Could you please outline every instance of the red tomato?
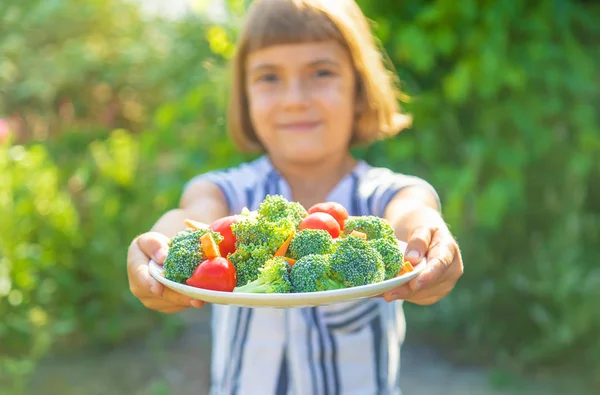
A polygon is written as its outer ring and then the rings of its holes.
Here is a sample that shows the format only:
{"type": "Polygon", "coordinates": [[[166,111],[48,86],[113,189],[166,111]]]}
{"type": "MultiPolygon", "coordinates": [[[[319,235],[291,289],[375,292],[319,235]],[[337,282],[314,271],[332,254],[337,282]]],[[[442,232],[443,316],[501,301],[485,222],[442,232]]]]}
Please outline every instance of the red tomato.
{"type": "Polygon", "coordinates": [[[236,273],[234,265],[227,259],[223,257],[217,257],[203,261],[195,270],[191,277],[186,280],[187,284],[194,287],[218,291],[228,292],[232,292],[236,285],[236,273]]]}
{"type": "Polygon", "coordinates": [[[345,228],[344,227],[345,220],[348,219],[349,214],[344,206],[336,202],[326,202],[320,203],[314,205],[307,211],[310,215],[312,213],[319,212],[326,213],[332,216],[338,223],[341,229],[345,228]]]}
{"type": "Polygon", "coordinates": [[[314,213],[307,215],[303,220],[300,225],[300,230],[307,229],[321,229],[327,231],[334,238],[339,237],[341,231],[340,226],[334,217],[329,214],[321,212],[314,212],[314,213]]]}
{"type": "Polygon", "coordinates": [[[209,225],[209,228],[216,232],[220,233],[224,239],[219,245],[219,249],[222,256],[227,257],[231,253],[235,252],[235,246],[236,238],[231,229],[231,225],[240,221],[242,217],[236,215],[220,218],[209,225]]]}

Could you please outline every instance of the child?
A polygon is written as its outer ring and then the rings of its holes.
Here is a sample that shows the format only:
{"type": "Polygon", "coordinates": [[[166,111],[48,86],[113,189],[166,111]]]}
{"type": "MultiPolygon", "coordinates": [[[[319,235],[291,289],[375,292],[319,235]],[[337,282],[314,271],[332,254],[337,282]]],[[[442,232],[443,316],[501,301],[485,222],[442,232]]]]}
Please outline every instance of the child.
{"type": "Polygon", "coordinates": [[[189,218],[206,223],[240,211],[244,207],[254,210],[267,194],[279,194],[308,208],[318,202],[337,201],[346,207],[351,215],[375,215],[386,218],[394,227],[399,239],[408,241],[406,256],[414,265],[427,256],[428,266],[422,274],[408,284],[386,293],[382,297],[314,308],[282,309],[255,309],[213,305],[211,395],[246,394],[400,394],[399,351],[405,332],[402,300],[425,305],[435,303],[450,292],[462,272],[462,262],[457,245],[441,216],[438,195],[431,185],[419,178],[372,167],[351,157],[349,147],[393,135],[409,124],[409,118],[399,113],[391,75],[384,67],[365,18],[353,0],[256,0],[251,6],[233,65],[233,82],[229,112],[229,129],[236,143],[243,151],[260,150],[266,154],[255,161],[233,168],[199,175],[184,187],[180,208],[166,213],[149,232],[137,237],[131,245],[128,256],[128,272],[131,291],[146,307],[166,313],[173,313],[191,307],[201,307],[202,303],[165,288],[148,275],[148,259],[162,263],[166,255],[168,238],[184,228],[184,219],[189,218]]]}

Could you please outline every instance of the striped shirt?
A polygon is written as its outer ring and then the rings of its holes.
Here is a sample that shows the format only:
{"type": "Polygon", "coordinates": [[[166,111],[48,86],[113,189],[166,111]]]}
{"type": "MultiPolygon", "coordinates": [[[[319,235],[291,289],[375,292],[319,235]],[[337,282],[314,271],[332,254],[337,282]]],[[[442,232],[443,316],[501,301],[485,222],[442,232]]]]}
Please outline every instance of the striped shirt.
{"type": "MultiPolygon", "coordinates": [[[[387,303],[382,299],[367,299],[311,308],[278,309],[212,305],[212,332],[211,395],[331,395],[335,394],[352,395],[400,395],[400,347],[405,337],[405,324],[402,302],[387,303]]],[[[387,169],[372,167],[360,160],[355,168],[328,194],[327,201],[335,201],[346,207],[351,216],[370,215],[383,216],[386,206],[397,192],[406,186],[421,185],[429,189],[439,201],[437,193],[429,183],[417,177],[395,173],[387,169]]],[[[230,169],[213,171],[196,177],[214,182],[223,191],[231,214],[240,212],[244,207],[254,211],[267,194],[278,194],[291,201],[291,190],[285,179],[278,174],[267,156],[263,156],[258,159],[230,169]]]]}

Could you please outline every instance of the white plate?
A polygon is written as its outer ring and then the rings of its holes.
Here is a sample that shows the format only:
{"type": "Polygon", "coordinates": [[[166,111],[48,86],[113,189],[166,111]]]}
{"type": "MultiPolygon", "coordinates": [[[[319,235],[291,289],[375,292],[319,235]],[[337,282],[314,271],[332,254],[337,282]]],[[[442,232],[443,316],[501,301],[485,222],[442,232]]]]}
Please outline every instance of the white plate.
{"type": "MultiPolygon", "coordinates": [[[[377,296],[384,292],[404,284],[417,276],[427,266],[425,257],[414,269],[413,271],[397,277],[377,283],[361,286],[328,291],[305,293],[273,294],[259,294],[215,291],[198,288],[179,283],[169,280],[164,277],[162,266],[151,260],[149,264],[150,273],[155,279],[171,289],[192,298],[215,304],[243,306],[244,307],[272,307],[276,308],[311,307],[336,303],[377,296]]],[[[401,251],[405,251],[406,243],[400,241],[401,251]]]]}

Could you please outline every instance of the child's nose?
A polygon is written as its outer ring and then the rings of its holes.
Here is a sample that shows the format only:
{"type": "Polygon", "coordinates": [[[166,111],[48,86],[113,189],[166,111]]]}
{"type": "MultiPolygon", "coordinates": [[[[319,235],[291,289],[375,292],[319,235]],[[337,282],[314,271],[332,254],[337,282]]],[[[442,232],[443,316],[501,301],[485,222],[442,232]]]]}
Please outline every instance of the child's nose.
{"type": "Polygon", "coordinates": [[[299,78],[295,78],[288,81],[286,85],[283,97],[282,103],[285,107],[289,107],[289,108],[306,106],[309,98],[309,94],[307,85],[299,78]]]}

